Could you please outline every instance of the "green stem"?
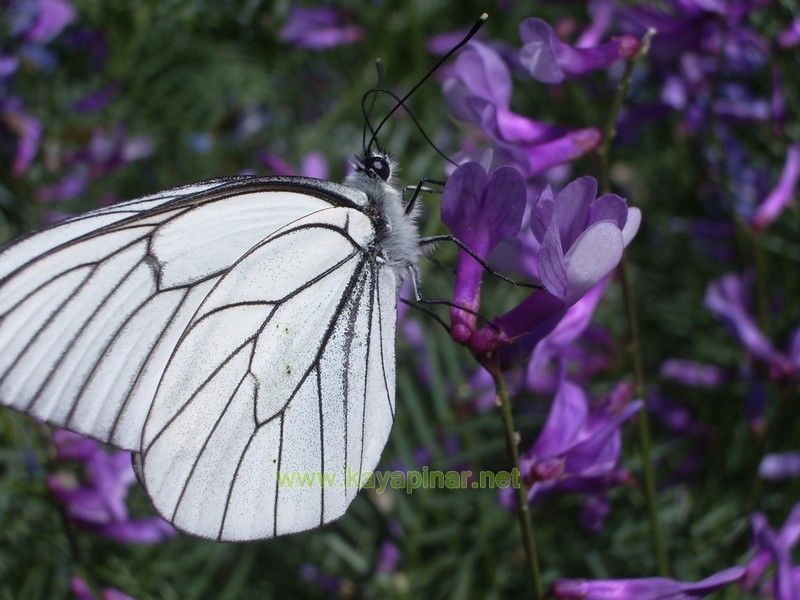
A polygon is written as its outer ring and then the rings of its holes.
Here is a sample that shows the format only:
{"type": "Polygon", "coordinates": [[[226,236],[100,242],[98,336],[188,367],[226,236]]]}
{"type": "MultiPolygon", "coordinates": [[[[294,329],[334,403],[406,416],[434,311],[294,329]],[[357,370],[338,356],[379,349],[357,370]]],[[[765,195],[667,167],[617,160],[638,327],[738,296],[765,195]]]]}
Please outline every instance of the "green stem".
{"type": "MultiPolygon", "coordinates": [[[[653,547],[659,574],[664,577],[669,576],[669,566],[657,499],[657,489],[655,472],[652,457],[652,443],[648,411],[646,405],[637,418],[640,450],[641,454],[645,494],[648,510],[653,547]]],[[[610,173],[610,153],[616,133],[616,123],[627,93],[634,70],[639,61],[648,53],[651,41],[656,31],[649,28],[642,38],[639,51],[629,59],[622,78],[617,87],[603,131],[603,141],[599,149],[601,190],[605,193],[611,192],[610,173]]],[[[636,396],[640,398],[646,403],[646,388],[641,346],[638,313],[630,268],[624,254],[620,264],[620,273],[630,339],[629,346],[633,367],[636,396]]]]}
{"type": "MultiPolygon", "coordinates": [[[[522,534],[531,582],[535,597],[540,600],[544,598],[544,588],[541,577],[537,551],[528,500],[528,490],[520,474],[517,479],[519,484],[515,487],[518,518],[522,534]]],[[[518,446],[518,435],[515,429],[513,419],[509,396],[502,372],[498,365],[484,364],[491,374],[495,385],[497,396],[497,403],[501,411],[505,437],[508,454],[517,473],[521,473],[518,446]]]]}

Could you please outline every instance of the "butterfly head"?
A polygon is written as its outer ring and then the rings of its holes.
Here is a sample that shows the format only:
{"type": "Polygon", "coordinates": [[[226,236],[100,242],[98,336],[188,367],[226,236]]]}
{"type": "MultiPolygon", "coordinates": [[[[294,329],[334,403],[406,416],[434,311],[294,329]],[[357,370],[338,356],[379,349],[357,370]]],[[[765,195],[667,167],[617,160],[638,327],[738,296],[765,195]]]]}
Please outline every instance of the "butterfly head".
{"type": "Polygon", "coordinates": [[[371,152],[365,152],[363,155],[358,157],[356,161],[356,171],[364,174],[373,179],[379,179],[387,183],[393,174],[393,165],[391,159],[386,154],[371,152]]]}

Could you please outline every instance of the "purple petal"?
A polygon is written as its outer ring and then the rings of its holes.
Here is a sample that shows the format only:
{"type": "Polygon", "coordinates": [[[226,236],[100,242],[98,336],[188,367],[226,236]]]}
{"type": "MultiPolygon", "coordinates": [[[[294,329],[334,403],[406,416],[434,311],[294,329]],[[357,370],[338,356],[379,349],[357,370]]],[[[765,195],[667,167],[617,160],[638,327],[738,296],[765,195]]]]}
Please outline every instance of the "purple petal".
{"type": "Polygon", "coordinates": [[[586,395],[582,388],[568,380],[562,372],[559,386],[545,424],[535,443],[530,449],[528,458],[542,458],[556,455],[567,449],[574,441],[581,429],[585,424],[588,414],[588,404],[586,395]]]}
{"type": "Polygon", "coordinates": [[[70,588],[77,600],[96,600],[93,592],[89,586],[84,580],[77,576],[73,576],[70,581],[70,588]]]}
{"type": "Polygon", "coordinates": [[[308,154],[303,157],[301,163],[300,171],[303,176],[321,179],[327,179],[329,170],[327,161],[323,155],[319,152],[315,151],[308,154]]]}
{"type": "Polygon", "coordinates": [[[788,49],[800,45],[800,16],[791,23],[789,27],[780,33],[778,37],[778,44],[783,49],[788,49]]]}
{"type": "Polygon", "coordinates": [[[552,224],[545,234],[538,256],[538,265],[540,280],[546,290],[564,302],[568,292],[568,277],[559,233],[556,224],[552,224]]]}
{"type": "Polygon", "coordinates": [[[568,304],[572,304],[615,268],[621,259],[624,247],[624,242],[621,231],[612,223],[608,221],[602,221],[593,225],[579,236],[565,256],[567,276],[568,281],[565,300],[568,304]]]}
{"type": "Polygon", "coordinates": [[[65,0],[41,0],[39,6],[39,11],[34,21],[26,34],[27,41],[39,44],[45,43],[58,36],[66,26],[74,20],[75,16],[75,11],[71,4],[65,0]]]}
{"type": "Polygon", "coordinates": [[[588,225],[603,220],[609,220],[615,223],[620,230],[624,229],[628,216],[628,207],[624,199],[614,194],[605,194],[594,201],[591,206],[588,219],[588,225]]]}
{"type": "Polygon", "coordinates": [[[526,166],[527,176],[533,176],[538,175],[555,166],[568,162],[596,149],[600,144],[602,136],[599,130],[595,128],[587,128],[569,132],[561,137],[532,147],[525,147],[518,150],[521,154],[520,162],[526,166]]]}
{"type": "Polygon", "coordinates": [[[733,567],[719,572],[697,583],[686,583],[659,577],[635,579],[603,580],[558,580],[554,587],[555,596],[560,599],[625,600],[687,600],[694,597],[701,597],[741,579],[744,573],[743,567],[733,567]]]}
{"type": "Polygon", "coordinates": [[[176,530],[167,522],[159,517],[146,518],[114,522],[105,525],[99,531],[103,536],[124,543],[131,543],[147,545],[160,543],[176,535],[176,530]]]}
{"type": "Polygon", "coordinates": [[[573,473],[596,474],[613,467],[619,458],[619,444],[620,426],[643,407],[643,402],[639,400],[631,403],[613,415],[597,415],[598,422],[590,436],[573,446],[566,454],[567,464],[567,471],[573,473]]]}
{"type": "Polygon", "coordinates": [[[134,598],[118,590],[111,588],[105,588],[102,592],[102,600],[135,600],[134,598]]]}
{"type": "Polygon", "coordinates": [[[639,41],[633,36],[623,36],[591,48],[573,48],[559,39],[552,28],[546,22],[536,18],[528,18],[520,24],[520,35],[524,43],[519,55],[521,63],[535,79],[548,83],[561,83],[565,78],[580,76],[593,71],[606,68],[621,59],[633,56],[639,48],[639,41]]]}
{"type": "Polygon", "coordinates": [[[18,57],[14,56],[0,56],[0,79],[7,77],[13,74],[17,71],[20,62],[18,57]]]}
{"type": "Polygon", "coordinates": [[[763,229],[776,219],[793,198],[795,190],[800,180],[800,144],[794,144],[788,149],[786,161],[777,185],[758,208],[753,218],[752,225],[758,229],[763,229]]]}
{"type": "Polygon", "coordinates": [[[763,457],[759,467],[759,475],[764,479],[772,481],[800,477],[800,451],[792,451],[778,454],[768,454],[763,457]]]}
{"type": "Polygon", "coordinates": [[[580,233],[584,231],[588,223],[590,209],[596,198],[597,182],[593,177],[581,177],[572,181],[558,193],[555,202],[554,220],[557,224],[561,235],[561,244],[565,251],[569,250],[580,233]]]}
{"type": "Polygon", "coordinates": [[[279,36],[282,41],[301,47],[320,50],[360,41],[364,36],[364,30],[358,26],[341,24],[341,14],[332,7],[312,7],[291,6],[287,20],[280,32],[279,36]]]}
{"type": "Polygon", "coordinates": [[[545,233],[553,219],[555,208],[555,196],[550,185],[547,185],[541,192],[533,210],[530,223],[531,229],[539,243],[543,240],[545,233]]]}
{"type": "Polygon", "coordinates": [[[685,359],[667,359],[662,363],[660,371],[660,376],[664,378],[673,380],[686,386],[707,389],[713,389],[718,387],[724,382],[724,371],[716,366],[685,359]]]}
{"type": "Polygon", "coordinates": [[[455,63],[455,72],[470,94],[498,106],[507,107],[511,99],[512,85],[510,72],[499,54],[492,48],[480,42],[472,41],[459,55],[455,63]]]}

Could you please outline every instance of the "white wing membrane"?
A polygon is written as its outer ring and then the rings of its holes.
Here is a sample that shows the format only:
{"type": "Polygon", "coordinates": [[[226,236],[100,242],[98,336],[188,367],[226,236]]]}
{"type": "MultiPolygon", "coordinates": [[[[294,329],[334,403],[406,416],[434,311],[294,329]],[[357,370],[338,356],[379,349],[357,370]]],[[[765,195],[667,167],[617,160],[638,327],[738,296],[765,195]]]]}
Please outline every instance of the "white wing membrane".
{"type": "Polygon", "coordinates": [[[331,209],[332,203],[315,196],[282,190],[239,193],[227,184],[211,182],[95,211],[19,240],[0,253],[0,402],[56,424],[138,452],[143,423],[161,376],[176,343],[205,296],[228,268],[255,244],[291,222],[320,210],[331,209]]]}
{"type": "Polygon", "coordinates": [[[375,468],[391,427],[394,407],[394,373],[383,365],[394,363],[395,275],[368,254],[376,232],[370,220],[358,210],[333,208],[293,223],[249,251],[217,284],[197,311],[170,360],[143,431],[141,476],[158,511],[182,529],[199,536],[228,540],[263,538],[313,528],[341,516],[359,489],[345,487],[347,469],[358,472],[375,468]],[[317,478],[314,484],[280,485],[278,475],[317,478]],[[318,476],[332,472],[337,478],[331,487],[322,486],[318,476]]]}

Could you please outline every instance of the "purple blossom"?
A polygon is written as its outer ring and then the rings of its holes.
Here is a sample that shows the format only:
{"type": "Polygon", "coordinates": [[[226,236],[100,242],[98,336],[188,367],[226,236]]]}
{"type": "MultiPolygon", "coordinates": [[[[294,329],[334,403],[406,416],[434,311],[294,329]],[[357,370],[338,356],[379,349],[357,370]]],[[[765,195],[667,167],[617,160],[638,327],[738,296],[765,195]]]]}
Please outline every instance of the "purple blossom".
{"type": "MultiPolygon", "coordinates": [[[[481,165],[475,162],[467,162],[457,168],[448,180],[442,196],[442,220],[454,234],[481,258],[486,259],[499,242],[514,235],[519,231],[525,207],[526,197],[524,181],[519,173],[511,167],[502,167],[489,175],[481,165]]],[[[458,259],[453,299],[454,303],[476,312],[480,304],[480,287],[484,268],[466,252],[460,251],[458,259]]],[[[476,316],[470,312],[453,308],[451,314],[453,340],[465,344],[476,330],[476,316]]]]}
{"type": "Polygon", "coordinates": [[[556,492],[601,492],[612,486],[631,481],[628,472],[618,466],[621,450],[621,425],[644,406],[641,401],[629,402],[631,390],[627,385],[621,388],[622,393],[613,393],[599,405],[590,407],[586,394],[582,388],[572,382],[562,373],[560,383],[544,427],[530,449],[522,455],[520,462],[522,477],[528,487],[528,500],[535,501],[540,495],[556,492]]]}
{"type": "Polygon", "coordinates": [[[800,477],[800,451],[788,451],[790,452],[768,454],[763,457],[759,466],[759,476],[764,479],[773,481],[800,477]]]}
{"type": "Polygon", "coordinates": [[[566,579],[558,580],[554,586],[554,593],[556,598],[568,600],[686,600],[703,597],[740,580],[744,572],[743,567],[733,567],[722,571],[696,583],[687,583],[660,577],[633,579],[603,580],[572,580],[566,579]]]}
{"type": "Polygon", "coordinates": [[[289,10],[288,17],[279,35],[281,40],[290,44],[304,48],[320,50],[360,41],[364,36],[364,30],[360,26],[342,24],[342,14],[333,7],[312,7],[292,6],[289,10]]]}
{"type": "Polygon", "coordinates": [[[376,566],[376,570],[381,573],[389,574],[395,571],[401,559],[401,555],[397,546],[392,542],[387,540],[382,543],[380,548],[376,566]]]}
{"type": "Polygon", "coordinates": [[[601,133],[595,128],[570,130],[533,120],[511,110],[512,82],[510,70],[498,51],[486,44],[472,41],[459,55],[443,86],[446,101],[451,112],[457,119],[474,124],[494,143],[499,164],[515,164],[526,178],[537,175],[555,166],[575,159],[596,148],[601,140],[601,133]]]}
{"type": "Polygon", "coordinates": [[[784,30],[778,35],[778,45],[785,50],[800,45],[800,17],[798,17],[784,30]]]}
{"type": "MultiPolygon", "coordinates": [[[[73,576],[70,582],[70,587],[77,600],[95,600],[98,598],[90,587],[84,580],[77,576],[73,576]]],[[[101,593],[100,600],[135,600],[132,597],[113,588],[104,588],[101,593]]]]}
{"type": "Polygon", "coordinates": [[[771,375],[777,378],[793,376],[795,369],[789,358],[776,350],[772,344],[759,328],[748,311],[746,299],[746,283],[742,277],[734,273],[729,273],[709,283],[705,298],[705,305],[713,314],[724,321],[737,337],[739,341],[750,354],[768,364],[771,368],[771,375]]]}
{"type": "Polygon", "coordinates": [[[707,389],[714,389],[719,387],[725,380],[725,375],[723,370],[717,366],[686,359],[671,358],[663,361],[661,365],[660,374],[662,378],[669,379],[688,387],[707,389]]]}
{"type": "Polygon", "coordinates": [[[313,151],[302,157],[299,167],[295,167],[291,165],[278,155],[271,152],[262,152],[258,155],[261,162],[271,171],[275,174],[288,176],[293,175],[300,175],[322,179],[328,179],[329,168],[327,161],[323,155],[317,151],[313,151]]]}
{"type": "Polygon", "coordinates": [[[779,532],[775,532],[769,525],[765,516],[761,513],[755,513],[751,518],[756,553],[747,563],[743,583],[744,589],[751,589],[771,565],[775,565],[775,576],[771,583],[773,597],[777,600],[796,600],[800,595],[800,587],[794,573],[794,569],[791,563],[791,552],[800,540],[800,502],[794,506],[779,532]]]}
{"type": "Polygon", "coordinates": [[[789,147],[785,163],[778,183],[758,208],[752,220],[752,225],[757,229],[763,229],[776,219],[793,198],[800,178],[800,144],[795,144],[789,147]]]}
{"type": "Polygon", "coordinates": [[[54,433],[53,438],[58,459],[64,461],[75,461],[83,463],[84,479],[82,484],[63,474],[51,475],[48,479],[48,486],[51,492],[65,507],[67,515],[78,525],[101,536],[125,543],[155,544],[175,535],[175,531],[170,524],[159,517],[130,518],[125,502],[129,488],[136,480],[131,464],[130,453],[124,451],[106,452],[100,443],[63,429],[54,433]]]}
{"type": "Polygon", "coordinates": [[[477,353],[486,353],[525,337],[530,347],[550,332],[572,305],[615,268],[621,258],[624,247],[633,239],[640,225],[641,213],[637,207],[629,208],[623,199],[613,194],[596,197],[597,181],[590,177],[583,177],[573,181],[557,194],[548,186],[540,195],[532,210],[530,227],[540,246],[537,257],[539,279],[546,289],[535,291],[521,304],[477,332],[470,341],[470,348],[477,353]]]}
{"type": "Polygon", "coordinates": [[[524,45],[520,51],[520,61],[525,68],[535,79],[547,83],[561,83],[567,78],[578,77],[597,70],[606,68],[617,61],[631,57],[638,51],[640,44],[634,36],[623,36],[593,47],[573,47],[561,41],[552,28],[543,20],[536,18],[528,18],[521,23],[519,30],[524,45]]]}
{"type": "Polygon", "coordinates": [[[40,0],[36,3],[38,9],[25,35],[27,41],[37,44],[43,44],[57,37],[75,18],[75,9],[67,0],[40,0]]]}
{"type": "Polygon", "coordinates": [[[40,121],[28,113],[24,108],[19,98],[12,98],[0,102],[0,117],[17,137],[17,150],[12,167],[12,173],[18,177],[22,176],[28,169],[39,149],[43,131],[43,127],[40,121]]]}

